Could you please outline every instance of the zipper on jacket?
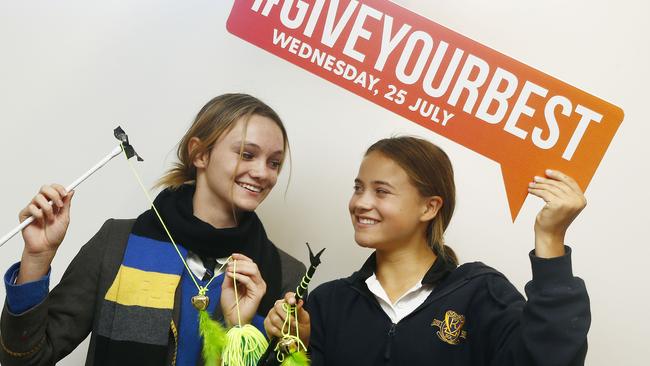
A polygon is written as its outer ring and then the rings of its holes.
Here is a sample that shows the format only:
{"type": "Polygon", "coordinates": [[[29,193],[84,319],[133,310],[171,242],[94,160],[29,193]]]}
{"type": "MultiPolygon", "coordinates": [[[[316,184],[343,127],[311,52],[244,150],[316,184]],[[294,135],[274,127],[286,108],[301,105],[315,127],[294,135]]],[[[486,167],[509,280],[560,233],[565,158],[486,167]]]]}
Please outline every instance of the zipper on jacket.
{"type": "Polygon", "coordinates": [[[385,360],[389,360],[391,356],[391,348],[393,340],[394,339],[392,339],[395,334],[395,329],[397,325],[394,323],[392,323],[390,328],[388,332],[387,346],[386,347],[384,355],[385,360]]]}

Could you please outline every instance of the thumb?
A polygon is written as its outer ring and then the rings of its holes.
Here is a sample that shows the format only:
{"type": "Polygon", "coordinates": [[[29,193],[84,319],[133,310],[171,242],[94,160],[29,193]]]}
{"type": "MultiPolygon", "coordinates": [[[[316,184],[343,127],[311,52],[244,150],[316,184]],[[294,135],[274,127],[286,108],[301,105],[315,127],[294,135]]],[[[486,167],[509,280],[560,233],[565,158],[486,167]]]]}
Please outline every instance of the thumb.
{"type": "Polygon", "coordinates": [[[295,294],[294,292],[287,292],[284,297],[284,300],[287,304],[292,305],[296,305],[295,294]]]}

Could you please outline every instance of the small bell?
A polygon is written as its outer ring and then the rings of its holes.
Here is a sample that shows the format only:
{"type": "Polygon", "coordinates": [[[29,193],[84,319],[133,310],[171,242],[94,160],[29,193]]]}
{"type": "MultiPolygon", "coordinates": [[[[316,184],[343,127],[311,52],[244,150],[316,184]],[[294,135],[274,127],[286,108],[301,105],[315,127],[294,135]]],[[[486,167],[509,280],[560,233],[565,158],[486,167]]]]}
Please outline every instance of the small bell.
{"type": "Polygon", "coordinates": [[[297,342],[293,339],[289,338],[283,338],[285,339],[281,339],[278,343],[278,347],[281,352],[286,355],[288,355],[298,351],[299,347],[297,342]]]}
{"type": "Polygon", "coordinates": [[[206,310],[208,306],[209,302],[209,297],[203,294],[199,294],[197,295],[192,297],[191,300],[192,305],[199,311],[206,310]]]}

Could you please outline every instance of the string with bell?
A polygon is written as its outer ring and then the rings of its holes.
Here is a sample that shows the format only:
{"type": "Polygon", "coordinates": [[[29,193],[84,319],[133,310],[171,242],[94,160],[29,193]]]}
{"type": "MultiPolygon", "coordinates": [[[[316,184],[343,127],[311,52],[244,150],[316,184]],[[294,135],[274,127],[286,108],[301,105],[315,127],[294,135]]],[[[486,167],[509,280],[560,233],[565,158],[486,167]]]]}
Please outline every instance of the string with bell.
{"type": "Polygon", "coordinates": [[[283,366],[304,366],[309,365],[310,361],[307,355],[307,348],[300,338],[298,312],[296,306],[284,303],[282,308],[286,311],[285,320],[282,327],[282,337],[275,347],[276,357],[277,361],[283,366]],[[293,314],[296,323],[295,330],[295,336],[291,330],[291,323],[290,319],[293,314]]]}
{"type": "MultiPolygon", "coordinates": [[[[307,355],[307,348],[300,339],[298,313],[297,306],[283,303],[283,308],[286,312],[285,320],[281,329],[282,337],[272,339],[271,344],[257,366],[270,366],[278,364],[282,366],[308,366],[310,361],[307,355]],[[295,319],[295,334],[293,334],[291,324],[291,314],[295,319]],[[275,353],[275,357],[271,356],[271,351],[275,353]]],[[[315,255],[307,242],[306,244],[309,250],[310,266],[305,274],[296,290],[295,297],[296,304],[303,299],[317,267],[321,263],[320,257],[326,248],[322,249],[315,255]]]]}
{"type": "Polygon", "coordinates": [[[238,300],[236,274],[236,261],[229,257],[225,263],[212,276],[205,286],[200,286],[198,282],[183,256],[137,172],[127,157],[127,162],[156,215],[198,291],[196,295],[191,298],[191,303],[198,310],[199,326],[199,333],[203,339],[202,355],[206,365],[216,365],[220,358],[222,366],[255,366],[268,345],[265,336],[256,328],[249,324],[242,326],[238,300]],[[212,319],[207,311],[210,299],[207,295],[209,285],[230,261],[234,262],[233,275],[238,323],[226,332],[224,328],[219,322],[212,319]]]}

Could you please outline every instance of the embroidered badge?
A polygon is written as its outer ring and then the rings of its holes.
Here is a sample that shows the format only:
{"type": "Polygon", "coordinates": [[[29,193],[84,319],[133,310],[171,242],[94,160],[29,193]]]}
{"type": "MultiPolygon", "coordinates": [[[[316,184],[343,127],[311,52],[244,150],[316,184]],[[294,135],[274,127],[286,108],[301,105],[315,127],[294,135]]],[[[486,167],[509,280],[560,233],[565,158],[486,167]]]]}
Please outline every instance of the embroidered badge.
{"type": "Polygon", "coordinates": [[[434,319],[431,325],[440,328],[436,333],[441,340],[452,345],[456,345],[460,343],[461,339],[466,339],[467,335],[466,331],[461,330],[465,323],[465,317],[449,309],[445,314],[444,321],[434,319]]]}

